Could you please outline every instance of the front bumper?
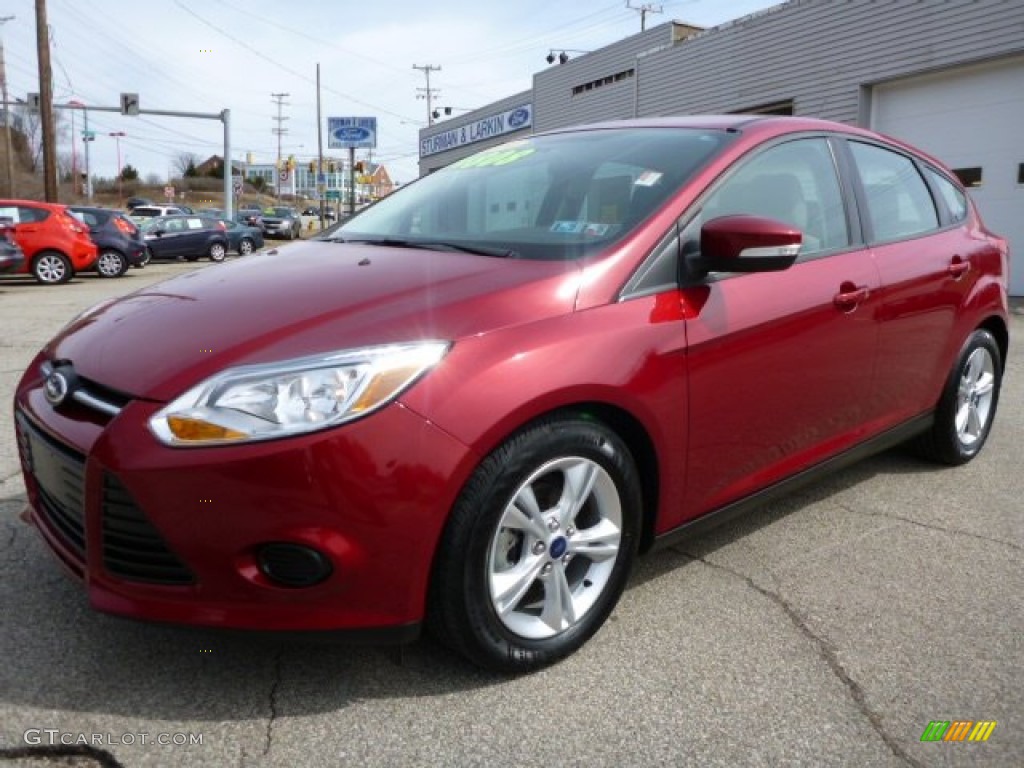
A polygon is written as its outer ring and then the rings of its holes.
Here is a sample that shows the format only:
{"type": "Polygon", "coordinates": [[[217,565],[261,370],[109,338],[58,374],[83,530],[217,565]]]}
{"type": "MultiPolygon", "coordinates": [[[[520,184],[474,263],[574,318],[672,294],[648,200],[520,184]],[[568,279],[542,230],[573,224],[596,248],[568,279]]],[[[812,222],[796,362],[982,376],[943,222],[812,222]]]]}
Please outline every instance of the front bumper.
{"type": "Polygon", "coordinates": [[[73,401],[54,408],[44,399],[38,359],[17,388],[15,406],[19,445],[33,523],[65,567],[84,582],[91,605],[101,611],[142,619],[245,629],[284,630],[407,630],[423,619],[431,563],[447,514],[473,462],[468,448],[398,403],[361,420],[319,434],[251,445],[195,449],[171,449],[157,442],[145,424],[162,404],[130,399],[113,418],[73,401]],[[330,576],[312,586],[291,589],[274,583],[259,565],[262,546],[282,542],[313,548],[331,562],[330,576]]]}

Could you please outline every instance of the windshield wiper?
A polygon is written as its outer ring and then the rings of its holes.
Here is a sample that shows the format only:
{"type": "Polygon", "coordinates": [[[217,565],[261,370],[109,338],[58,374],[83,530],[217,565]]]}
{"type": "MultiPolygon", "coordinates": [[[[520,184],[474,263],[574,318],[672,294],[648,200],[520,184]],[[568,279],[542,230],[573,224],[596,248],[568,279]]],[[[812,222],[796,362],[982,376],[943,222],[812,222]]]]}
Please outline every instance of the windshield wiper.
{"type": "Polygon", "coordinates": [[[411,240],[395,238],[355,238],[333,237],[331,241],[390,247],[461,252],[494,257],[509,258],[518,258],[518,252],[506,248],[472,245],[441,241],[431,241],[411,240]]]}

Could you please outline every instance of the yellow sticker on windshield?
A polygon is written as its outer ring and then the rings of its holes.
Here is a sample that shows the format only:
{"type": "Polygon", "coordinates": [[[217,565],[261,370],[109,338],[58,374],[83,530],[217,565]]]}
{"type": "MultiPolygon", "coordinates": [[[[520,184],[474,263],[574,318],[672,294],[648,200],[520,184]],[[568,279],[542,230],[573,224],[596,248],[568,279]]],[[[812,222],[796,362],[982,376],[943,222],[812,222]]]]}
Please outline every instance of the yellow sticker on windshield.
{"type": "Polygon", "coordinates": [[[458,168],[483,167],[506,165],[517,161],[536,152],[533,148],[514,149],[504,148],[490,151],[486,151],[463,159],[454,163],[452,167],[458,168]]]}

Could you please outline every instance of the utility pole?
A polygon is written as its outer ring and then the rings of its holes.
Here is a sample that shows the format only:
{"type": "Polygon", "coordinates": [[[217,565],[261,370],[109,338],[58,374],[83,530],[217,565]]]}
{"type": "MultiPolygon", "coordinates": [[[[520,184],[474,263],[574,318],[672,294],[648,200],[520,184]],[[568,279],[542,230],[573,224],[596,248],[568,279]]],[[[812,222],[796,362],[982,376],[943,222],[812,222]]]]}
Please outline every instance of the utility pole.
{"type": "Polygon", "coordinates": [[[433,124],[433,114],[432,101],[434,96],[439,95],[439,91],[430,87],[430,75],[431,71],[441,71],[442,66],[426,65],[417,65],[413,64],[412,68],[423,72],[426,79],[426,88],[417,88],[417,98],[426,98],[428,121],[428,126],[433,124]]]}
{"type": "MultiPolygon", "coordinates": [[[[11,136],[11,116],[8,95],[2,32],[0,31],[0,86],[4,107],[4,134],[6,161],[6,183],[5,192],[8,197],[15,197],[15,193],[11,136]]],[[[13,15],[0,18],[0,30],[3,24],[14,19],[13,15]]]]}
{"type": "Polygon", "coordinates": [[[641,31],[645,31],[646,13],[663,13],[663,6],[660,5],[656,7],[651,3],[645,3],[638,6],[634,6],[627,0],[626,8],[639,11],[641,18],[641,31]]]}
{"type": "Polygon", "coordinates": [[[58,202],[58,190],[57,185],[55,131],[52,94],[52,76],[49,46],[49,29],[47,21],[45,0],[36,0],[35,6],[36,12],[37,49],[40,91],[40,112],[42,132],[42,142],[44,173],[44,194],[46,202],[58,202]]]}
{"type": "Polygon", "coordinates": [[[325,218],[325,188],[321,188],[321,179],[323,175],[323,156],[322,133],[321,100],[320,69],[320,63],[317,61],[316,70],[317,102],[317,134],[318,140],[317,163],[317,171],[315,183],[319,205],[319,226],[320,230],[324,230],[325,218]]]}
{"type": "Polygon", "coordinates": [[[277,123],[272,131],[277,137],[277,156],[276,171],[278,175],[275,181],[276,199],[280,203],[281,195],[280,191],[281,183],[282,137],[289,130],[283,127],[283,121],[290,118],[282,116],[282,110],[284,106],[290,106],[283,100],[291,94],[285,93],[271,93],[272,99],[277,104],[277,115],[271,118],[277,123]]]}

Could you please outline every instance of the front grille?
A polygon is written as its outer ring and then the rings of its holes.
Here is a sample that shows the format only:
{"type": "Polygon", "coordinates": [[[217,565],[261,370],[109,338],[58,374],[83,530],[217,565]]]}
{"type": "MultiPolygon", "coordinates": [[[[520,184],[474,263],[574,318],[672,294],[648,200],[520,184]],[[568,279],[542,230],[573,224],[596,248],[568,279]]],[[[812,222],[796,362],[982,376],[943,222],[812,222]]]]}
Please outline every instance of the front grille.
{"type": "Polygon", "coordinates": [[[37,511],[51,530],[58,535],[63,544],[84,562],[85,556],[84,492],[85,458],[81,454],[45,435],[30,424],[27,418],[19,411],[16,415],[19,448],[25,468],[35,482],[39,502],[37,511]]]}
{"type": "Polygon", "coordinates": [[[103,561],[105,569],[113,575],[125,580],[170,585],[181,585],[193,583],[195,577],[168,547],[159,533],[136,503],[127,490],[115,476],[108,472],[104,474],[102,511],[103,561]]]}

